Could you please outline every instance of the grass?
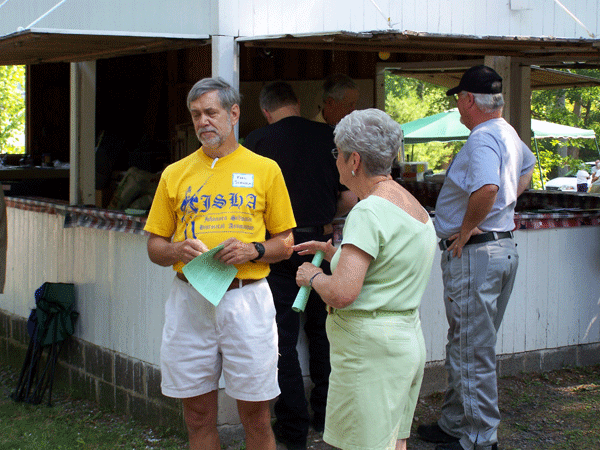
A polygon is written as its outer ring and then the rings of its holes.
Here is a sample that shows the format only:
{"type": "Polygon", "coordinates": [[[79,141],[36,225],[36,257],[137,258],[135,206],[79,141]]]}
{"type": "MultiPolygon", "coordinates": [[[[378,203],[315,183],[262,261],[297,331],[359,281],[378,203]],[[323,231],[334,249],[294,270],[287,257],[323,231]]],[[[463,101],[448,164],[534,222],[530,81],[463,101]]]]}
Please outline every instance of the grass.
{"type": "Polygon", "coordinates": [[[64,450],[79,449],[83,450],[118,449],[154,449],[169,450],[187,448],[187,437],[170,429],[152,429],[125,417],[100,409],[95,405],[85,401],[72,398],[68,393],[59,391],[53,393],[53,406],[49,408],[46,404],[34,405],[14,401],[9,398],[17,383],[17,371],[9,368],[0,368],[0,450],[64,450]]]}

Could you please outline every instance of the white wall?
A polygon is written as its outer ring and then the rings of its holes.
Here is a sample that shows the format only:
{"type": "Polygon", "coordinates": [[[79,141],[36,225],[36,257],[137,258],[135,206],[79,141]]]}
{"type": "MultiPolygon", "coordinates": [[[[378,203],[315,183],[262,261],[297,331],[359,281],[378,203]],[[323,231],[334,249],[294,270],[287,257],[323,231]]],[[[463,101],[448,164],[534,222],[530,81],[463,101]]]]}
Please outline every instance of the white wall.
{"type": "MultiPolygon", "coordinates": [[[[590,37],[582,26],[578,25],[554,0],[343,0],[309,0],[294,2],[287,0],[232,0],[232,5],[239,7],[240,34],[244,36],[333,31],[346,30],[354,32],[392,29],[434,33],[485,36],[508,36],[513,35],[566,37],[571,38],[590,37]]],[[[596,0],[560,0],[563,4],[596,35],[600,34],[600,2],[596,0]]]]}
{"type": "MultiPolygon", "coordinates": [[[[146,236],[87,228],[63,228],[63,216],[8,208],[9,243],[7,279],[5,293],[0,296],[0,309],[26,318],[34,304],[34,292],[44,281],[76,283],[77,310],[81,313],[76,332],[78,338],[158,366],[165,300],[173,277],[171,268],[162,268],[150,263],[146,255],[146,236]]],[[[498,353],[513,353],[587,343],[600,342],[599,305],[600,289],[600,227],[587,227],[521,231],[516,232],[520,262],[516,283],[500,334],[497,349],[498,353]]],[[[442,290],[439,252],[422,302],[421,315],[427,348],[427,361],[444,360],[447,325],[442,300],[442,290]]]]}
{"type": "MultiPolygon", "coordinates": [[[[576,228],[562,228],[515,231],[515,238],[519,255],[519,267],[512,295],[498,335],[497,353],[506,354],[595,342],[600,342],[600,236],[600,227],[585,226],[576,228]]],[[[420,311],[427,348],[427,361],[444,360],[447,327],[444,308],[442,303],[443,291],[441,280],[440,253],[438,249],[429,284],[424,295],[420,311]]]]}
{"type": "Polygon", "coordinates": [[[8,221],[9,237],[6,286],[4,295],[0,295],[0,309],[25,317],[35,305],[34,291],[45,282],[71,282],[76,284],[76,309],[81,313],[76,328],[76,336],[88,342],[158,365],[164,313],[164,304],[174,273],[170,268],[162,268],[151,263],[147,257],[145,236],[126,233],[85,228],[63,228],[64,216],[8,208],[8,221]]]}
{"type": "Polygon", "coordinates": [[[201,34],[209,34],[214,23],[211,18],[214,0],[90,0],[1,0],[0,5],[0,36],[17,32],[17,27],[45,29],[99,31],[104,30],[123,33],[180,34],[194,35],[201,34]]]}
{"type": "Polygon", "coordinates": [[[280,0],[63,0],[2,0],[0,6],[0,36],[16,32],[18,27],[27,27],[34,22],[33,28],[87,30],[108,30],[114,32],[165,34],[215,34],[233,36],[253,36],[307,33],[319,33],[344,30],[357,32],[389,29],[444,34],[484,36],[551,36],[563,38],[590,38],[588,31],[600,36],[600,0],[561,0],[562,4],[584,24],[579,24],[553,0],[304,0],[298,1],[280,0]]]}

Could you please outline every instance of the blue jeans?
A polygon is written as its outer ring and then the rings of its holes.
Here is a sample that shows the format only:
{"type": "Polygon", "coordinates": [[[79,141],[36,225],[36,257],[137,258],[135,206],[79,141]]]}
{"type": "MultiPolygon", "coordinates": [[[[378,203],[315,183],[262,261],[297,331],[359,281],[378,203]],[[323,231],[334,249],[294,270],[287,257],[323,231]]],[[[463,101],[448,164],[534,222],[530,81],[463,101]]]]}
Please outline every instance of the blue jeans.
{"type": "Polygon", "coordinates": [[[470,450],[475,448],[484,450],[497,441],[497,430],[500,420],[498,405],[495,350],[498,331],[513,287],[518,265],[518,256],[513,239],[502,239],[485,243],[465,246],[461,258],[454,258],[448,250],[443,252],[441,262],[443,276],[445,309],[449,326],[445,365],[448,373],[448,384],[439,425],[445,432],[460,438],[463,448],[470,450]]]}

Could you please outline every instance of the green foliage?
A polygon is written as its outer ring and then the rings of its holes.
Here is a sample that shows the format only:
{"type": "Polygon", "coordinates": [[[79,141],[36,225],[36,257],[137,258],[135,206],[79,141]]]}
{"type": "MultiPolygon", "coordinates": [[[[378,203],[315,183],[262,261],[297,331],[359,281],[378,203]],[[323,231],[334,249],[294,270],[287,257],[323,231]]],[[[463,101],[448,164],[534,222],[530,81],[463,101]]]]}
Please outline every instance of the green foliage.
{"type": "Polygon", "coordinates": [[[25,127],[25,102],[24,98],[25,80],[25,66],[0,66],[0,153],[24,153],[24,148],[17,145],[17,139],[24,133],[25,127]]]}
{"type": "MultiPolygon", "coordinates": [[[[587,87],[585,88],[577,88],[536,91],[532,92],[532,117],[541,120],[587,129],[593,129],[598,137],[600,133],[600,87],[587,87]]],[[[543,139],[537,141],[540,155],[539,159],[545,181],[560,175],[556,168],[567,168],[570,173],[576,172],[582,165],[584,161],[595,161],[599,156],[596,141],[591,139],[579,139],[566,142],[555,139],[543,139]],[[571,156],[562,157],[560,154],[561,148],[566,146],[575,147],[578,151],[577,157],[571,156]]],[[[575,73],[600,79],[600,70],[576,70],[575,73]]],[[[534,172],[533,182],[536,189],[541,189],[539,169],[534,172]]]]}
{"type": "Polygon", "coordinates": [[[565,157],[562,157],[557,153],[550,150],[542,149],[539,152],[539,160],[540,164],[534,170],[532,181],[534,189],[542,189],[542,185],[540,179],[540,170],[544,179],[544,183],[558,175],[554,170],[558,168],[568,168],[570,172],[575,172],[583,166],[583,161],[569,156],[565,157]]]}
{"type": "Polygon", "coordinates": [[[413,120],[444,111],[455,106],[450,98],[445,95],[445,88],[440,87],[421,81],[402,77],[388,73],[386,73],[385,83],[386,99],[386,110],[390,116],[400,123],[405,123],[413,120]]]}
{"type": "MultiPolygon", "coordinates": [[[[532,118],[587,129],[593,129],[598,137],[600,133],[600,87],[577,88],[536,91],[532,92],[532,118]]],[[[567,145],[576,146],[579,150],[578,159],[584,161],[598,160],[598,151],[595,140],[589,139],[571,140],[567,145]]],[[[566,144],[555,140],[538,140],[538,147],[554,152],[558,152],[558,148],[566,144]]],[[[573,73],[600,79],[600,70],[574,70],[573,73]]],[[[570,166],[575,163],[566,163],[570,166]]]]}
{"type": "MultiPolygon", "coordinates": [[[[385,82],[386,96],[386,111],[393,119],[402,124],[447,110],[456,106],[453,99],[445,95],[446,89],[422,81],[401,77],[386,72],[385,82]]],[[[448,143],[432,142],[430,143],[410,145],[405,148],[405,157],[407,161],[428,161],[430,169],[438,170],[445,165],[456,151],[460,148],[461,143],[448,143]]]]}
{"type": "MultiPolygon", "coordinates": [[[[532,117],[541,120],[593,130],[600,137],[600,87],[577,88],[537,91],[532,92],[532,117]]],[[[456,106],[453,100],[445,95],[445,89],[428,83],[387,73],[385,81],[386,95],[386,112],[401,124],[447,110],[456,106]]],[[[565,167],[572,171],[580,167],[583,161],[592,161],[599,158],[596,142],[591,139],[579,139],[566,142],[555,139],[539,139],[537,143],[542,174],[544,181],[559,175],[557,169],[565,167]],[[571,156],[561,157],[560,150],[566,146],[578,148],[578,152],[571,156]]],[[[442,169],[463,144],[462,142],[440,143],[432,143],[410,145],[405,148],[406,159],[412,161],[427,161],[430,168],[436,171],[442,169]]],[[[575,70],[574,73],[596,78],[600,78],[600,70],[575,70]]],[[[541,189],[540,171],[537,167],[532,178],[535,189],[541,189]]],[[[532,140],[531,149],[535,152],[535,145],[532,140]]]]}

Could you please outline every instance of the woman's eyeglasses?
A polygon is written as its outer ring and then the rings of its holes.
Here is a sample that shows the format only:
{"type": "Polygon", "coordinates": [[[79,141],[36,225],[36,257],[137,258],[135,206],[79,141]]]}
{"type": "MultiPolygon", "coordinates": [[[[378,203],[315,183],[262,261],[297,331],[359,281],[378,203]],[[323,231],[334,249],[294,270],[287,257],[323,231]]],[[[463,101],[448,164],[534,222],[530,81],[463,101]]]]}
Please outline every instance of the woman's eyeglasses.
{"type": "Polygon", "coordinates": [[[331,151],[332,154],[334,159],[337,159],[338,157],[339,151],[338,153],[338,148],[336,147],[337,148],[333,148],[331,151]]]}

